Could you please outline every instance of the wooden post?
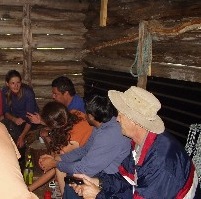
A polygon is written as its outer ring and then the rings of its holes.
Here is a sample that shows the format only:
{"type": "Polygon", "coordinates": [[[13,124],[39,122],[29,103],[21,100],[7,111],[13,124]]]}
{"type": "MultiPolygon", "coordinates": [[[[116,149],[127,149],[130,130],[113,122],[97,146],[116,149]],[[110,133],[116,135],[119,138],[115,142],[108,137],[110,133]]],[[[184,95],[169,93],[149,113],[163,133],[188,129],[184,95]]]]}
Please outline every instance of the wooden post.
{"type": "Polygon", "coordinates": [[[23,43],[23,76],[24,82],[30,85],[31,87],[32,73],[32,39],[31,22],[30,14],[31,12],[31,7],[29,4],[25,4],[23,7],[23,18],[22,22],[23,32],[23,39],[22,37],[23,43]]]}
{"type": "Polygon", "coordinates": [[[100,17],[100,26],[104,27],[105,25],[106,27],[107,13],[107,8],[108,0],[101,0],[101,4],[100,17]]]}
{"type": "MultiPolygon", "coordinates": [[[[140,71],[140,74],[138,76],[138,81],[137,86],[142,88],[145,89],[146,89],[147,83],[147,73],[143,67],[143,61],[144,57],[143,46],[145,45],[145,41],[146,37],[148,37],[149,32],[148,31],[148,22],[144,21],[141,21],[139,25],[139,35],[138,52],[138,58],[137,67],[137,71],[140,71]]],[[[150,67],[148,72],[149,73],[150,71],[150,67]]],[[[152,56],[152,54],[148,56],[152,56]]]]}

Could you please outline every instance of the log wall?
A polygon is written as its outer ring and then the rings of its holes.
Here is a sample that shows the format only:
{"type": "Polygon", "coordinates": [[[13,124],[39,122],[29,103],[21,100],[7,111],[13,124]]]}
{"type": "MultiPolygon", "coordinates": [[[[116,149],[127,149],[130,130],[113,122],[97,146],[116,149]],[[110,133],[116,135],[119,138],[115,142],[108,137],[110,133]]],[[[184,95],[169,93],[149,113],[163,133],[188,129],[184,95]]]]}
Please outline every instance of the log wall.
{"type": "Polygon", "coordinates": [[[84,64],[80,59],[80,53],[82,50],[85,40],[84,35],[87,31],[83,23],[85,18],[85,14],[89,3],[71,0],[65,1],[64,0],[56,1],[52,0],[48,1],[15,1],[9,0],[7,1],[0,1],[0,87],[4,86],[4,77],[8,70],[15,69],[21,73],[23,77],[23,81],[32,85],[35,92],[39,107],[51,99],[51,83],[53,79],[61,75],[65,75],[72,79],[78,93],[83,96],[83,81],[82,72],[84,64]],[[30,9],[30,30],[26,27],[28,18],[22,10],[28,5],[30,9]],[[31,64],[25,61],[31,53],[31,64]],[[23,40],[25,36],[31,37],[26,39],[23,45],[23,40]],[[30,31],[30,35],[27,35],[26,31],[30,31]],[[31,39],[30,41],[26,42],[27,39],[31,39]],[[30,48],[31,52],[26,51],[30,48]],[[31,79],[29,83],[29,78],[31,79]]]}
{"type": "Polygon", "coordinates": [[[152,0],[143,1],[133,0],[109,0],[108,5],[107,24],[104,28],[99,26],[99,15],[100,3],[94,2],[90,4],[90,10],[85,23],[89,30],[86,35],[87,41],[86,45],[87,53],[84,59],[87,64],[91,67],[102,69],[125,72],[129,73],[131,66],[134,62],[137,50],[139,31],[139,23],[142,21],[148,21],[148,28],[152,38],[152,55],[151,76],[195,82],[201,83],[201,30],[201,5],[200,0],[191,1],[187,0],[173,0],[175,1],[159,0],[154,1],[152,0]]]}
{"type": "MultiPolygon", "coordinates": [[[[87,66],[84,70],[85,90],[85,97],[94,93],[94,92],[106,95],[108,90],[112,89],[124,91],[133,85],[137,85],[139,81],[139,77],[134,77],[129,73],[136,56],[139,36],[139,24],[143,21],[147,22],[148,26],[148,30],[151,34],[152,40],[152,52],[151,75],[147,79],[146,89],[155,94],[162,104],[162,108],[159,113],[165,124],[167,130],[173,134],[185,145],[190,125],[194,123],[200,123],[201,121],[201,27],[201,4],[200,0],[175,0],[171,1],[165,0],[109,0],[108,5],[107,22],[105,27],[99,27],[99,15],[100,5],[97,1],[90,4],[90,10],[88,13],[85,24],[88,29],[86,36],[87,41],[85,47],[86,57],[85,55],[84,60],[87,66]]],[[[132,72],[136,75],[137,71],[135,67],[132,72]]]]}

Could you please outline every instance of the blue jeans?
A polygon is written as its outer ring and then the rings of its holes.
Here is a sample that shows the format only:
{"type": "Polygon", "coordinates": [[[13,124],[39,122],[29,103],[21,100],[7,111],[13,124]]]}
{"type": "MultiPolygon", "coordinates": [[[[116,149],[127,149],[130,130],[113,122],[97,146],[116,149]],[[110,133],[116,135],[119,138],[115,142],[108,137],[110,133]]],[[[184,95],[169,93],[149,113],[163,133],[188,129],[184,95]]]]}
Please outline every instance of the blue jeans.
{"type": "Polygon", "coordinates": [[[72,188],[67,184],[65,184],[64,192],[63,197],[63,199],[80,199],[83,197],[78,196],[76,192],[75,194],[75,191],[72,189],[74,188],[72,188]]]}

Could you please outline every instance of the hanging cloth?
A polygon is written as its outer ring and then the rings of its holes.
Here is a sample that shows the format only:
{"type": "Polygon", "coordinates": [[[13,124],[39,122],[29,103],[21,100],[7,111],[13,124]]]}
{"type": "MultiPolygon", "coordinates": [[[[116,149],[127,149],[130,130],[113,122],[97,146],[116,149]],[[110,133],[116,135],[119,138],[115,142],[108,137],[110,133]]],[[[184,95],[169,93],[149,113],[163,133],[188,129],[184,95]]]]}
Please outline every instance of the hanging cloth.
{"type": "Polygon", "coordinates": [[[148,31],[145,32],[145,27],[144,22],[141,22],[139,26],[139,38],[143,38],[141,40],[139,39],[134,62],[131,66],[130,68],[130,72],[133,77],[138,77],[142,75],[145,75],[150,74],[150,73],[149,69],[151,68],[152,58],[152,37],[150,32],[148,31]],[[139,51],[141,45],[142,50],[141,57],[139,51]],[[136,67],[137,74],[133,74],[135,73],[133,72],[136,67]]]}

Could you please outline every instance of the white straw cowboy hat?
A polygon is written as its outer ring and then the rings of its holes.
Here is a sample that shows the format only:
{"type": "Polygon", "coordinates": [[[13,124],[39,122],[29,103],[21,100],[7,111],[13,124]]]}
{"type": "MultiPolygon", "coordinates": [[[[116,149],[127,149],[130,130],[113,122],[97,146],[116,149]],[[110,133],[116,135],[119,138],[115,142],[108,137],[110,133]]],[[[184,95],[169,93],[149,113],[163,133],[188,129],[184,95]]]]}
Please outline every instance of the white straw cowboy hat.
{"type": "Polygon", "coordinates": [[[118,111],[123,114],[135,123],[139,125],[149,131],[159,134],[163,132],[165,128],[164,125],[163,121],[161,119],[157,114],[158,110],[161,108],[161,104],[157,98],[151,93],[143,89],[138,87],[133,86],[124,92],[122,92],[114,90],[110,90],[108,91],[108,95],[111,101],[118,111]]]}

